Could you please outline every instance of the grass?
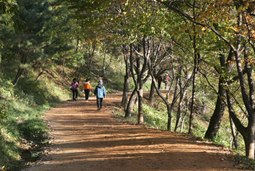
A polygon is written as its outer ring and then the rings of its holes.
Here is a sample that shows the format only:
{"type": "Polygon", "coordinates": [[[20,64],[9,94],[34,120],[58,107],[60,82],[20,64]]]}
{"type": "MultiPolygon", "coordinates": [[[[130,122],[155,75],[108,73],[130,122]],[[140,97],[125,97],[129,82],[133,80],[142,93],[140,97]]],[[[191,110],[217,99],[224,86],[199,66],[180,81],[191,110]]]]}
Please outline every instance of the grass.
{"type": "Polygon", "coordinates": [[[156,109],[148,105],[143,105],[143,113],[145,113],[144,117],[145,125],[149,127],[158,129],[162,130],[166,130],[167,128],[167,113],[165,112],[159,111],[161,110],[156,110],[156,109]]]}
{"type": "MultiPolygon", "coordinates": [[[[144,125],[148,126],[147,127],[159,129],[164,130],[166,130],[167,126],[167,114],[152,107],[148,105],[144,104],[143,106],[144,120],[144,125]]],[[[134,111],[131,115],[131,117],[124,118],[124,114],[123,110],[119,109],[116,109],[114,113],[114,117],[116,117],[119,121],[126,122],[133,124],[135,124],[137,123],[137,119],[136,108],[134,111]]]]}
{"type": "Polygon", "coordinates": [[[63,87],[58,86],[52,81],[47,80],[45,77],[43,80],[37,81],[26,79],[21,79],[18,85],[15,87],[7,80],[1,80],[1,82],[5,82],[5,84],[0,84],[0,148],[0,170],[20,170],[27,164],[38,159],[42,154],[43,148],[48,145],[48,131],[47,123],[44,122],[43,117],[44,112],[57,103],[61,102],[61,99],[68,99],[69,93],[65,93],[63,87]]]}
{"type": "Polygon", "coordinates": [[[32,158],[33,152],[37,153],[43,146],[47,145],[48,133],[47,124],[43,121],[42,117],[42,113],[50,107],[48,106],[42,106],[30,107],[20,101],[16,99],[15,100],[11,99],[12,100],[8,100],[8,104],[2,100],[0,102],[0,106],[5,109],[5,111],[1,110],[4,114],[1,121],[0,126],[1,129],[0,134],[0,154],[2,154],[0,158],[0,162],[1,168],[6,168],[10,170],[18,170],[25,164],[24,161],[32,158]],[[31,156],[27,156],[24,159],[23,153],[26,151],[31,151],[31,156]]]}
{"type": "MultiPolygon", "coordinates": [[[[148,127],[162,130],[166,130],[167,120],[167,114],[165,110],[160,110],[165,108],[159,102],[158,103],[153,105],[143,104],[144,124],[148,127]]],[[[234,150],[233,149],[233,154],[236,154],[234,158],[236,166],[241,169],[247,169],[254,170],[255,166],[255,161],[253,160],[247,159],[244,155],[244,144],[242,140],[242,138],[239,133],[238,138],[239,145],[238,149],[234,150]]],[[[220,129],[216,137],[213,141],[214,144],[217,145],[223,146],[230,149],[232,145],[231,142],[232,142],[232,138],[230,126],[228,121],[225,117],[222,121],[220,129]]],[[[206,120],[207,117],[203,116],[198,116],[194,118],[192,135],[197,138],[203,140],[208,124],[208,119],[206,120]]],[[[123,110],[119,109],[115,109],[114,115],[119,121],[135,124],[137,123],[137,109],[134,109],[133,114],[132,112],[131,117],[125,118],[124,119],[124,114],[123,110]]],[[[186,120],[183,132],[187,132],[188,124],[188,120],[186,120]]],[[[172,126],[174,126],[175,118],[175,113],[173,112],[172,126]]]]}

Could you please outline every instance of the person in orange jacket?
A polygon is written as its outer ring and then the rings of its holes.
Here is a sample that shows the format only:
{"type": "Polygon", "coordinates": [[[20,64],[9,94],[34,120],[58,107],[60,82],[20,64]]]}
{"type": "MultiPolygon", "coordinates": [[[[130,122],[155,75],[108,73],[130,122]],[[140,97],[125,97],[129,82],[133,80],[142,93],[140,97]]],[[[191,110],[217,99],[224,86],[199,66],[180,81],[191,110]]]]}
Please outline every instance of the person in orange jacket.
{"type": "Polygon", "coordinates": [[[89,98],[90,91],[92,90],[92,87],[90,83],[90,79],[86,79],[84,83],[83,82],[83,87],[85,95],[85,100],[88,100],[89,98]]]}

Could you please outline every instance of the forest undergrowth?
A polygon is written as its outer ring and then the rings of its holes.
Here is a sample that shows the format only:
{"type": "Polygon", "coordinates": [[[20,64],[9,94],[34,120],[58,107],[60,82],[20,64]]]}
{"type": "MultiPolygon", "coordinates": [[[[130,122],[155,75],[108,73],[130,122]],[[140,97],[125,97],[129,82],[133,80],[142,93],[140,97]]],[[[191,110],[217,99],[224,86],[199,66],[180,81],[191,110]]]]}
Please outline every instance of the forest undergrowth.
{"type": "MultiPolygon", "coordinates": [[[[48,76],[44,75],[39,80],[35,81],[32,76],[28,79],[20,79],[19,83],[16,87],[7,79],[1,77],[0,86],[0,157],[0,170],[20,170],[23,166],[28,164],[37,160],[42,156],[44,148],[49,144],[48,130],[48,126],[43,119],[43,113],[50,108],[61,102],[63,100],[68,98],[68,93],[63,93],[67,89],[59,84],[59,80],[50,81],[48,76]]],[[[60,76],[56,76],[56,78],[61,78],[60,76]]],[[[57,72],[53,73],[57,75],[57,72]]]]}

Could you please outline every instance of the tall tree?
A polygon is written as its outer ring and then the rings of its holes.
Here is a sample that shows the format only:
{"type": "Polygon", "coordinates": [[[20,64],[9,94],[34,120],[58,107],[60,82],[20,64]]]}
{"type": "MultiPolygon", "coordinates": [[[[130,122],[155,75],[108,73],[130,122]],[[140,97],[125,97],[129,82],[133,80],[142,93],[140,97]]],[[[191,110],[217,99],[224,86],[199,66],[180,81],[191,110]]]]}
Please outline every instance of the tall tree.
{"type": "MultiPolygon", "coordinates": [[[[247,118],[248,126],[243,125],[239,118],[233,110],[233,108],[229,107],[230,115],[238,130],[242,135],[245,143],[246,153],[246,157],[253,159],[254,157],[254,147],[255,125],[254,99],[252,94],[254,93],[253,77],[251,76],[253,72],[253,68],[248,56],[250,52],[247,43],[247,41],[251,40],[249,35],[248,37],[246,33],[250,31],[245,27],[244,20],[245,17],[254,14],[250,10],[254,4],[247,1],[230,1],[224,2],[214,1],[210,3],[203,2],[201,1],[199,5],[206,7],[206,12],[210,11],[209,16],[201,15],[200,21],[196,21],[185,11],[175,6],[175,4],[168,4],[162,1],[169,9],[174,11],[184,17],[190,21],[211,31],[221,39],[233,52],[235,59],[234,61],[236,65],[236,72],[240,87],[240,95],[241,95],[243,104],[248,114],[247,118]],[[225,16],[222,18],[216,17],[214,16],[225,16]],[[216,20],[221,22],[221,24],[217,24],[216,20]],[[242,65],[242,61],[245,63],[242,65]]],[[[229,104],[233,105],[229,99],[229,104]]],[[[227,89],[227,96],[229,92],[227,89]]]]}

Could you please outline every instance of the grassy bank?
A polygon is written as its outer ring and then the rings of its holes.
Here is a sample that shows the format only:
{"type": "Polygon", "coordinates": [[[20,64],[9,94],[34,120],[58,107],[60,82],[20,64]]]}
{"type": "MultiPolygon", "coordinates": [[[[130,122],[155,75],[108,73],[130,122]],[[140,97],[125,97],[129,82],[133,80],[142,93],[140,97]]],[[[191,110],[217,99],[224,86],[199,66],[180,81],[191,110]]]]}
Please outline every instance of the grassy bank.
{"type": "Polygon", "coordinates": [[[68,93],[64,93],[63,88],[57,86],[54,82],[50,81],[46,77],[38,81],[21,79],[18,85],[14,87],[7,79],[1,79],[0,92],[0,170],[19,170],[27,164],[38,159],[41,156],[43,148],[48,144],[48,132],[47,123],[44,122],[43,117],[43,113],[51,107],[67,98],[68,93]]]}

